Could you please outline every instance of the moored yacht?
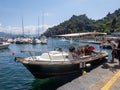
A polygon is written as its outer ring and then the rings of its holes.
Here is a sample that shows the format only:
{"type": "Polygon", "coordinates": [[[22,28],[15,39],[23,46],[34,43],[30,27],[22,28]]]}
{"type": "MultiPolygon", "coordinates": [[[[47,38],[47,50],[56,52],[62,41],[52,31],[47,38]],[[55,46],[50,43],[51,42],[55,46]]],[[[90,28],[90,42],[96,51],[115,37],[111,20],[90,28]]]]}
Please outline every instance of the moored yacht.
{"type": "Polygon", "coordinates": [[[8,48],[10,44],[11,43],[4,42],[0,42],[0,49],[8,48]]]}
{"type": "Polygon", "coordinates": [[[1,37],[0,38],[0,49],[8,48],[10,44],[11,43],[6,42],[5,38],[1,37]]]}

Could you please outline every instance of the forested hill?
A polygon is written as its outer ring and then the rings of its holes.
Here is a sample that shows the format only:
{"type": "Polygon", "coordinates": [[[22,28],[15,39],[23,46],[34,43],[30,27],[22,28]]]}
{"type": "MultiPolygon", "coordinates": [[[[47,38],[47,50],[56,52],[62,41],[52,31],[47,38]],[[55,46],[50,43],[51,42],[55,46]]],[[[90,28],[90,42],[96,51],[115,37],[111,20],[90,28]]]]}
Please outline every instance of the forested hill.
{"type": "Polygon", "coordinates": [[[44,35],[48,36],[62,34],[72,33],[83,32],[94,31],[105,32],[109,34],[113,32],[115,32],[120,31],[120,9],[117,10],[113,13],[108,12],[108,13],[104,18],[97,20],[93,20],[89,18],[84,14],[85,15],[78,15],[80,16],[73,15],[69,20],[65,21],[62,23],[61,23],[58,25],[48,29],[44,34],[44,35]]]}

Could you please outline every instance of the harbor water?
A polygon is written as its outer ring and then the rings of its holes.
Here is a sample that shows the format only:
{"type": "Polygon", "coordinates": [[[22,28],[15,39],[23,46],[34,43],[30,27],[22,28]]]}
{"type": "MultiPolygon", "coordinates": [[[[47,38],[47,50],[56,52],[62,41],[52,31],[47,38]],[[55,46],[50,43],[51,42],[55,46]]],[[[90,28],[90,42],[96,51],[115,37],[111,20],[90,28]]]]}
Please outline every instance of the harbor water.
{"type": "MultiPolygon", "coordinates": [[[[68,51],[69,45],[74,45],[76,48],[78,45],[78,43],[74,41],[72,44],[71,44],[69,40],[63,40],[56,38],[58,39],[48,39],[48,43],[47,45],[35,44],[37,45],[27,44],[11,44],[8,49],[4,49],[0,50],[0,90],[54,90],[64,84],[68,82],[69,82],[75,78],[76,78],[82,74],[80,72],[69,75],[62,76],[49,78],[43,79],[35,79],[33,75],[20,63],[16,63],[14,60],[15,56],[21,56],[25,57],[33,55],[39,55],[44,52],[51,50],[55,49],[53,48],[61,47],[63,50],[68,51]],[[25,52],[20,52],[23,51],[25,52]]],[[[88,44],[90,45],[94,45],[96,50],[100,50],[99,45],[97,44],[88,44]]],[[[109,55],[108,59],[111,59],[111,50],[103,49],[109,53],[109,55]]],[[[86,43],[81,43],[81,45],[86,45],[86,43]]]]}

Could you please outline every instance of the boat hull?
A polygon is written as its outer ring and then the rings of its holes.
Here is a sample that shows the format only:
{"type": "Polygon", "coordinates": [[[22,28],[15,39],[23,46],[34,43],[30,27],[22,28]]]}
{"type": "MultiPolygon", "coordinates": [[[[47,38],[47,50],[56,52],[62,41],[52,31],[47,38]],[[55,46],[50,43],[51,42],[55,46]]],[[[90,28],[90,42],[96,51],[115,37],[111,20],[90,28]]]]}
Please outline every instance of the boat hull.
{"type": "Polygon", "coordinates": [[[23,44],[25,43],[21,41],[17,41],[14,43],[19,44],[23,44]]]}
{"type": "Polygon", "coordinates": [[[0,45],[0,49],[4,49],[9,47],[10,44],[2,44],[4,45],[0,45]]]}
{"type": "Polygon", "coordinates": [[[39,64],[29,63],[22,63],[32,74],[35,78],[46,78],[50,77],[57,76],[65,75],[74,73],[79,71],[81,73],[83,69],[85,69],[89,71],[91,69],[97,66],[106,61],[105,57],[101,58],[91,61],[86,62],[86,64],[88,63],[92,65],[89,67],[84,66],[83,63],[84,62],[75,62],[70,64],[68,63],[54,64],[50,63],[52,62],[44,64],[41,64],[37,63],[39,64]]]}
{"type": "Polygon", "coordinates": [[[46,78],[55,76],[59,76],[68,74],[72,74],[79,71],[80,72],[82,72],[83,69],[87,69],[87,71],[90,70],[95,67],[98,66],[104,62],[107,61],[106,57],[108,57],[108,53],[97,53],[97,54],[89,56],[88,58],[87,56],[80,58],[74,58],[74,60],[70,60],[64,61],[65,60],[59,61],[56,60],[52,61],[47,61],[39,59],[38,61],[37,57],[35,60],[32,56],[32,59],[31,57],[27,58],[17,57],[16,56],[15,61],[18,61],[22,63],[32,74],[35,78],[46,78]],[[89,62],[89,66],[87,65],[89,62]]]}
{"type": "Polygon", "coordinates": [[[65,64],[61,65],[63,64],[59,65],[54,65],[50,64],[38,65],[24,64],[23,64],[33,75],[35,78],[46,78],[54,76],[59,76],[67,74],[76,73],[74,72],[80,71],[79,64],[73,64],[67,65],[65,64]]]}

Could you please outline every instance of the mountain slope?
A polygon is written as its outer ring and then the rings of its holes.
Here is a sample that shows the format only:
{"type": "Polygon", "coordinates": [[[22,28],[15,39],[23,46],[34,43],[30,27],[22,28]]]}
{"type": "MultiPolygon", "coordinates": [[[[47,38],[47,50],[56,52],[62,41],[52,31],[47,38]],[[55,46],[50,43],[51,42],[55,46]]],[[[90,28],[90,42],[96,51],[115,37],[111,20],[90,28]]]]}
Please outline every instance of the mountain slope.
{"type": "Polygon", "coordinates": [[[61,34],[74,33],[79,32],[94,31],[105,32],[109,34],[112,34],[110,33],[120,31],[120,9],[117,10],[113,13],[112,14],[110,13],[107,14],[104,18],[97,20],[96,21],[89,18],[84,14],[82,15],[78,15],[80,16],[73,15],[69,20],[65,21],[62,23],[61,23],[58,25],[48,29],[44,34],[44,35],[48,36],[61,34]]]}

